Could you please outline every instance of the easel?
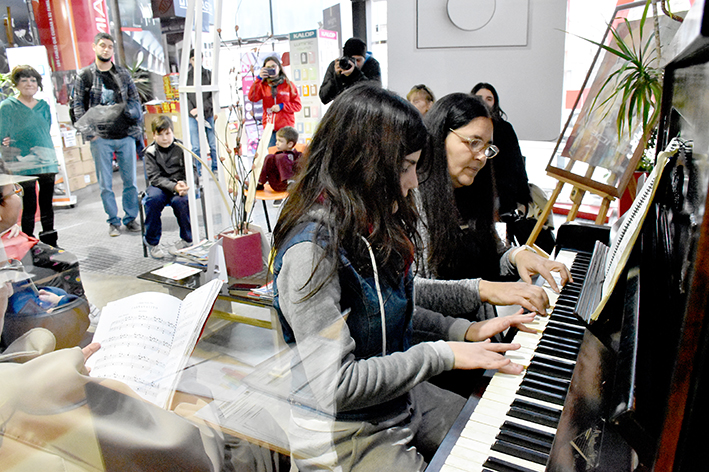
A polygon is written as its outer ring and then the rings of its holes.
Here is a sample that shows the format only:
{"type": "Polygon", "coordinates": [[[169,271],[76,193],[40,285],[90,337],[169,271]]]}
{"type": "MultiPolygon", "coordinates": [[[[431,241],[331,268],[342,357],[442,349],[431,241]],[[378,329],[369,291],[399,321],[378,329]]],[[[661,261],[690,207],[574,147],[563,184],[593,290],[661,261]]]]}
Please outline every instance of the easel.
{"type": "MultiPolygon", "coordinates": [[[[609,119],[615,125],[615,116],[612,111],[601,118],[598,112],[593,116],[589,104],[585,103],[578,117],[565,148],[561,155],[561,159],[568,159],[564,166],[554,165],[560,144],[568,128],[583,94],[579,93],[555,147],[546,169],[547,174],[559,180],[526,243],[536,249],[540,254],[545,254],[534,244],[549,216],[565,184],[573,185],[571,196],[572,206],[567,216],[567,222],[573,221],[576,217],[586,192],[590,192],[603,198],[595,222],[600,225],[605,222],[608,210],[613,200],[621,197],[626,188],[633,179],[633,174],[643,154],[647,140],[655,123],[650,123],[631,151],[624,154],[619,151],[617,156],[610,158],[602,151],[621,141],[617,134],[609,139],[609,133],[604,127],[609,119]],[[598,159],[596,150],[600,150],[602,161],[612,161],[613,165],[609,168],[595,164],[598,159]],[[575,165],[580,163],[586,164],[585,173],[573,173],[575,165]],[[599,169],[607,170],[607,176],[601,180],[593,178],[599,169]]],[[[602,89],[602,85],[610,72],[616,66],[614,58],[606,54],[599,68],[590,90],[589,97],[596,97],[602,89]]],[[[603,49],[599,46],[580,90],[585,90],[603,49]]],[[[619,11],[646,5],[644,0],[617,6],[612,18],[616,19],[619,11]]],[[[611,28],[610,22],[600,43],[604,45],[611,28]]],[[[598,103],[602,103],[605,97],[599,97],[598,103]]],[[[634,130],[627,131],[629,137],[634,130]]],[[[636,117],[635,125],[640,120],[636,117]]]]}

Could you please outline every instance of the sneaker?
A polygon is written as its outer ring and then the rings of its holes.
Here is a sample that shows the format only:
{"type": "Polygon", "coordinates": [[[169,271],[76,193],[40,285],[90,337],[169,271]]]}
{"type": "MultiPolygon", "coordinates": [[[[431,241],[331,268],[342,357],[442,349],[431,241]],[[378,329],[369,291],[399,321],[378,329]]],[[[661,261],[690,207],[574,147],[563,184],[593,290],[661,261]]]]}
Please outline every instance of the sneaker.
{"type": "Polygon", "coordinates": [[[192,245],[192,243],[184,241],[185,240],[180,240],[174,244],[169,250],[169,253],[176,256],[180,250],[190,246],[192,245]]]}
{"type": "Polygon", "coordinates": [[[112,237],[116,237],[120,235],[121,234],[120,227],[121,226],[117,225],[110,224],[109,227],[109,236],[112,237]]]}
{"type": "Polygon", "coordinates": [[[124,225],[129,232],[141,232],[141,227],[138,221],[135,219],[124,225]]]}
{"type": "Polygon", "coordinates": [[[155,259],[162,259],[166,257],[167,255],[163,249],[163,248],[158,245],[154,246],[148,245],[149,251],[150,256],[155,259]]]}

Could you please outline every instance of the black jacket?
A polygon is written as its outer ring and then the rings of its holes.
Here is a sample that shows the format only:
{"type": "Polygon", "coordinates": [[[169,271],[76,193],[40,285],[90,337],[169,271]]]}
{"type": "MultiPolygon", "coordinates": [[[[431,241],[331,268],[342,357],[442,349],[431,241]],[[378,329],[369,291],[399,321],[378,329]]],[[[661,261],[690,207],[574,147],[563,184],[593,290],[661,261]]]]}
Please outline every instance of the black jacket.
{"type": "Polygon", "coordinates": [[[335,74],[335,60],[330,63],[327,70],[319,92],[319,96],[323,104],[327,104],[333,100],[343,91],[357,83],[363,81],[374,81],[381,86],[381,70],[378,61],[369,54],[361,69],[356,68],[349,76],[335,74]]]}

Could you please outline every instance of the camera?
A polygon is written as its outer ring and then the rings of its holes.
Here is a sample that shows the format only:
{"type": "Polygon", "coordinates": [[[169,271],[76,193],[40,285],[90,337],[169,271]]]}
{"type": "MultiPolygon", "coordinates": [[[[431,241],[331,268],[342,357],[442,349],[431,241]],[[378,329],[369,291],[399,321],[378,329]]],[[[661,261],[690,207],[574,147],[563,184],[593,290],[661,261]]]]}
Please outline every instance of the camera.
{"type": "Polygon", "coordinates": [[[338,59],[338,64],[340,68],[344,70],[348,70],[355,65],[355,61],[352,57],[346,56],[342,57],[338,59]]]}
{"type": "Polygon", "coordinates": [[[276,76],[276,69],[274,68],[265,68],[266,73],[269,77],[273,77],[276,76]]]}

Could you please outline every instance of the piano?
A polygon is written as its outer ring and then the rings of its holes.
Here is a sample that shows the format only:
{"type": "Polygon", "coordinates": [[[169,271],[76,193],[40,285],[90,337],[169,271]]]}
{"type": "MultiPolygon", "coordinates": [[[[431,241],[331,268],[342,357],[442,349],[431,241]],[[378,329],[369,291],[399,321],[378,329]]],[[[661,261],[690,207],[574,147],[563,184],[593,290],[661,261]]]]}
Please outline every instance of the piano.
{"type": "Polygon", "coordinates": [[[674,137],[682,143],[659,177],[658,188],[619,279],[596,320],[591,319],[583,297],[598,283],[597,254],[587,241],[579,248],[558,235],[556,257],[572,267],[574,282],[563,289],[550,316],[534,319],[540,334],[517,333],[513,339],[523,347],[507,356],[529,367],[519,376],[495,373],[480,400],[471,397],[426,470],[454,472],[467,471],[520,472],[537,471],[696,471],[709,469],[703,456],[709,434],[709,310],[709,219],[703,218],[709,195],[709,4],[696,0],[669,49],[663,52],[667,60],[657,149],[664,150],[674,137]]]}

